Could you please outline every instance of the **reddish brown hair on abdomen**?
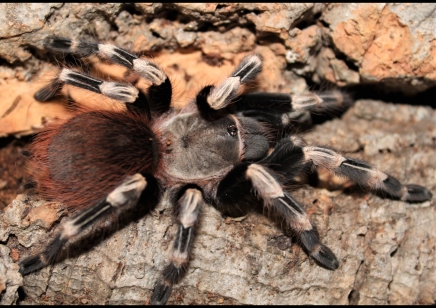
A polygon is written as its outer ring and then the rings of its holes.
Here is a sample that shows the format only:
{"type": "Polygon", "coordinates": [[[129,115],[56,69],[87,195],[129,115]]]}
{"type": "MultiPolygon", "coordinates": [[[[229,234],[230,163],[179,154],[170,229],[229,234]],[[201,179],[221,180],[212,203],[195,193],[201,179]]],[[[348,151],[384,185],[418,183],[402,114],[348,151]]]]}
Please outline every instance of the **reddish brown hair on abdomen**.
{"type": "Polygon", "coordinates": [[[88,111],[77,114],[72,118],[62,123],[53,124],[37,135],[29,147],[30,159],[28,166],[29,175],[37,184],[37,190],[40,196],[46,200],[62,202],[73,210],[89,206],[103,198],[121,182],[125,177],[139,172],[153,174],[158,162],[158,146],[156,138],[150,126],[150,122],[146,116],[127,111],[111,111],[88,111]]]}

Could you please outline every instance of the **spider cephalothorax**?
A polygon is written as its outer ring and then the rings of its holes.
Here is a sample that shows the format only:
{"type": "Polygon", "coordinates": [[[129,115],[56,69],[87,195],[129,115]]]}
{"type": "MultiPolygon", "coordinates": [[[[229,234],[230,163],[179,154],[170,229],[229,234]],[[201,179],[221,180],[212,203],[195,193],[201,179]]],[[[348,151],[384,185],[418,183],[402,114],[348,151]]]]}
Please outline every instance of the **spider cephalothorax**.
{"type": "Polygon", "coordinates": [[[36,93],[35,99],[46,102],[59,92],[65,83],[92,91],[120,101],[127,106],[122,110],[82,110],[69,120],[48,127],[38,135],[30,148],[30,172],[39,194],[46,199],[59,201],[73,209],[80,209],[73,217],[62,225],[58,234],[40,254],[27,258],[20,263],[21,273],[27,274],[56,261],[62,247],[86,228],[110,213],[117,214],[133,206],[154,207],[164,197],[176,207],[179,227],[174,242],[172,259],[154,288],[151,303],[158,304],[166,303],[174,284],[180,280],[185,272],[194,238],[194,228],[200,217],[200,208],[209,203],[227,215],[237,216],[254,206],[263,206],[277,214],[295,234],[305,250],[321,266],[334,270],[340,265],[331,250],[320,242],[317,231],[302,208],[285,187],[310,167],[322,167],[336,174],[346,177],[359,184],[382,192],[395,199],[418,202],[429,200],[432,196],[428,190],[418,185],[403,185],[396,179],[362,161],[342,156],[329,148],[307,145],[299,138],[285,134],[289,125],[289,115],[292,111],[339,103],[344,98],[337,92],[295,96],[278,93],[261,93],[239,94],[240,86],[252,80],[261,71],[262,61],[258,55],[247,55],[232,74],[219,85],[204,87],[190,103],[179,111],[171,107],[172,87],[168,76],[153,63],[112,45],[79,41],[58,37],[50,37],[44,42],[47,48],[81,57],[96,55],[126,67],[152,84],[145,93],[131,84],[103,81],[70,69],[63,69],[51,83],[36,93]]]}

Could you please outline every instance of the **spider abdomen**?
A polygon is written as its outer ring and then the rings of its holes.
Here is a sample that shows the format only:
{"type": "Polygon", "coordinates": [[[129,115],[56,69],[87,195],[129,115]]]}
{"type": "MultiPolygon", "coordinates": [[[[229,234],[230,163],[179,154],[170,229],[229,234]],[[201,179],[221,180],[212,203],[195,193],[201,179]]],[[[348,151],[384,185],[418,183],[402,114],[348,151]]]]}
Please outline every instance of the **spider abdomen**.
{"type": "Polygon", "coordinates": [[[61,125],[52,127],[37,137],[31,147],[33,155],[33,165],[30,171],[37,183],[40,194],[45,198],[62,202],[68,206],[82,208],[105,196],[110,191],[127,175],[138,173],[153,173],[158,161],[157,141],[146,117],[129,112],[109,111],[89,111],[77,115],[61,125]],[[88,187],[93,187],[92,191],[88,187]]]}

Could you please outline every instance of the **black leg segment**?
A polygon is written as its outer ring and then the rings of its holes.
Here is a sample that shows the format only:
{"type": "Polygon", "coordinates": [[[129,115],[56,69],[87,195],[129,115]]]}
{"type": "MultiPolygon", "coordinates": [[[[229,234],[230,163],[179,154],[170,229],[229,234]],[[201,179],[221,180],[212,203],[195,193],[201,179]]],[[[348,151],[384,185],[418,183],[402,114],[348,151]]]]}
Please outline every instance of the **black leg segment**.
{"type": "MultiPolygon", "coordinates": [[[[340,265],[333,252],[320,242],[317,230],[312,225],[302,207],[290,194],[283,189],[282,175],[289,172],[284,170],[281,176],[280,173],[267,168],[263,163],[251,164],[238,164],[219,184],[216,196],[214,200],[218,208],[224,209],[227,207],[233,207],[237,208],[241,204],[252,205],[260,201],[267,209],[276,213],[278,217],[283,218],[289,228],[294,231],[307,253],[321,265],[329,269],[334,270],[340,265]]],[[[276,154],[269,163],[276,161],[280,161],[280,155],[276,154]]],[[[301,160],[302,155],[300,150],[299,155],[301,160]]],[[[275,167],[280,169],[280,164],[275,167]]]]}
{"type": "MultiPolygon", "coordinates": [[[[126,50],[110,44],[101,44],[94,42],[88,42],[61,37],[52,36],[45,39],[44,44],[46,48],[57,52],[68,53],[80,57],[86,57],[92,55],[96,55],[132,70],[141,77],[151,82],[151,85],[146,95],[152,111],[160,114],[169,110],[172,97],[172,86],[170,80],[163,70],[149,60],[142,59],[133,53],[126,50]]],[[[142,102],[136,103],[138,89],[134,88],[135,94],[127,94],[126,88],[122,88],[121,84],[113,85],[99,81],[83,74],[79,74],[68,70],[68,75],[65,68],[58,78],[60,80],[53,80],[50,84],[39,91],[34,97],[39,101],[46,101],[53,97],[63,86],[59,82],[70,84],[96,92],[103,94],[118,100],[135,104],[136,109],[140,108],[142,102]],[[125,95],[129,95],[128,99],[125,95]]]]}
{"type": "Polygon", "coordinates": [[[63,86],[63,85],[67,84],[91,91],[100,94],[102,94],[113,99],[128,103],[134,102],[138,96],[138,89],[133,86],[117,82],[106,82],[82,73],[77,72],[64,68],[56,78],[52,80],[50,84],[44,87],[40,90],[34,96],[36,100],[44,102],[49,100],[59,93],[63,86]]]}
{"type": "Polygon", "coordinates": [[[304,159],[307,163],[311,163],[316,167],[323,167],[332,172],[350,179],[354,182],[372,189],[378,191],[385,193],[391,198],[411,202],[421,202],[429,200],[432,198],[431,192],[422,186],[412,184],[410,185],[403,185],[395,178],[371,166],[367,163],[356,159],[345,157],[328,148],[312,146],[303,147],[304,159]]]}
{"type": "Polygon", "coordinates": [[[239,90],[242,85],[254,79],[261,70],[262,68],[262,63],[260,57],[257,55],[249,55],[243,59],[239,65],[230,76],[217,86],[208,86],[202,89],[197,96],[196,99],[197,106],[201,115],[207,120],[213,120],[223,115],[219,111],[226,113],[225,109],[228,105],[232,104],[238,95],[239,90]]]}
{"type": "Polygon", "coordinates": [[[151,305],[162,305],[166,303],[171,293],[173,285],[179,282],[186,272],[189,261],[189,256],[194,238],[194,230],[201,208],[204,203],[201,190],[195,188],[187,188],[178,201],[179,211],[178,221],[179,221],[177,233],[174,241],[171,262],[164,270],[161,277],[156,283],[151,299],[151,305]]]}
{"type": "Polygon", "coordinates": [[[62,224],[60,233],[46,246],[42,253],[27,258],[20,262],[20,272],[24,275],[42,268],[57,261],[61,251],[65,244],[71,239],[75,237],[79,234],[87,227],[91,225],[108,214],[114,212],[118,213],[128,207],[136,205],[147,185],[145,177],[139,174],[127,177],[124,181],[104,198],[95,204],[79,213],[70,220],[62,224]]]}

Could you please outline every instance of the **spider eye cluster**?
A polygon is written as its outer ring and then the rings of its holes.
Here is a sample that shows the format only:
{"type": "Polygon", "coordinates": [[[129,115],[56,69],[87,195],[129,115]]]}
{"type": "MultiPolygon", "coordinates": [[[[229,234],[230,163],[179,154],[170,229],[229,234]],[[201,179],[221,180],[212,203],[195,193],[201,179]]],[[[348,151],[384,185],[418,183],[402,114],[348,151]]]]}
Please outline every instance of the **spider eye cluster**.
{"type": "Polygon", "coordinates": [[[230,136],[234,137],[237,136],[238,129],[237,129],[236,125],[232,124],[228,126],[227,129],[228,132],[230,136]]]}

